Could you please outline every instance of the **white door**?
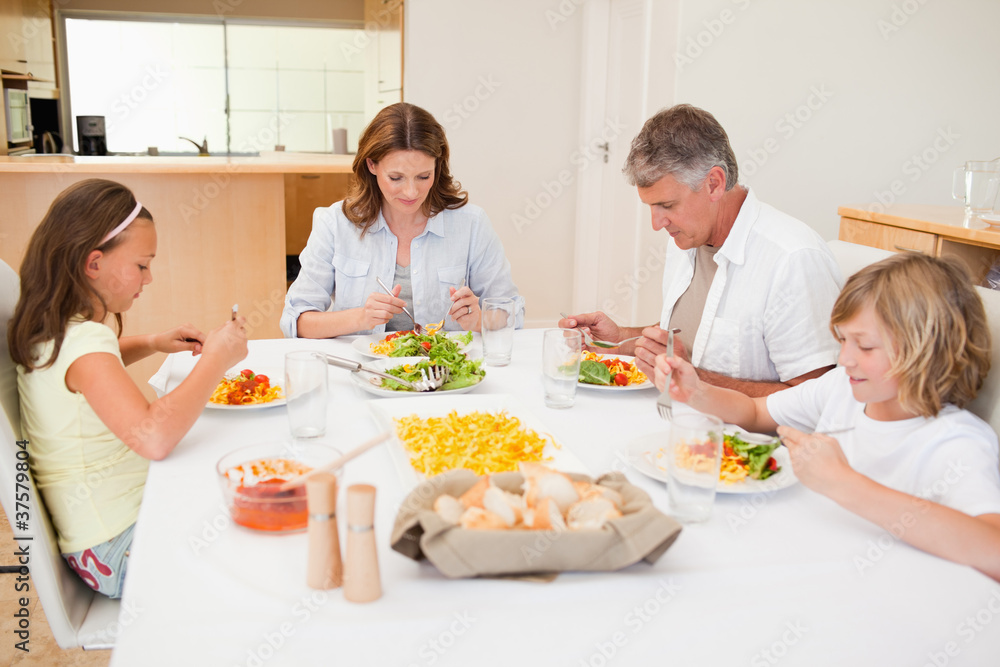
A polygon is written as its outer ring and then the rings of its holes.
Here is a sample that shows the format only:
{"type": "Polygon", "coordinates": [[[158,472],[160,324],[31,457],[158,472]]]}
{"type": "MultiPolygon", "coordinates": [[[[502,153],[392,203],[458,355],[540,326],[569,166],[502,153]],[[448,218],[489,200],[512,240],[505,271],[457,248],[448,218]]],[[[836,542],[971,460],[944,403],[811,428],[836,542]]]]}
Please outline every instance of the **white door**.
{"type": "Polygon", "coordinates": [[[590,162],[582,169],[578,189],[575,257],[574,312],[602,310],[623,325],[646,325],[660,320],[662,269],[667,234],[651,230],[649,209],[639,201],[635,187],[626,184],[621,171],[631,143],[646,119],[658,110],[673,103],[675,71],[674,58],[679,17],[679,0],[590,0],[584,4],[583,79],[581,122],[581,155],[590,162]]]}

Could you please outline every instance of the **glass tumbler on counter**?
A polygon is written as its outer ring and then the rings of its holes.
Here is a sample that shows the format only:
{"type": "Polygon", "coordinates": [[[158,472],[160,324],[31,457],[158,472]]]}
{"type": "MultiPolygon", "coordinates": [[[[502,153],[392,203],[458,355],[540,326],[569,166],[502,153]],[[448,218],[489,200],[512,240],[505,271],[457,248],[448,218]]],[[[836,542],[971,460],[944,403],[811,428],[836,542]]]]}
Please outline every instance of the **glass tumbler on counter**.
{"type": "Polygon", "coordinates": [[[566,329],[549,329],[543,333],[543,357],[542,364],[544,400],[546,406],[552,408],[566,408],[573,407],[579,376],[582,348],[582,335],[578,330],[566,329]]]}
{"type": "Polygon", "coordinates": [[[305,351],[293,351],[285,354],[285,391],[290,429],[293,438],[314,438],[325,435],[328,398],[328,367],[325,357],[317,352],[305,351]]]}
{"type": "Polygon", "coordinates": [[[672,516],[682,523],[694,523],[707,521],[711,515],[719,479],[723,442],[722,421],[715,417],[698,413],[679,414],[675,413],[671,421],[669,441],[667,450],[668,492],[672,516]]]}
{"type": "Polygon", "coordinates": [[[485,362],[489,366],[505,366],[510,363],[512,352],[514,331],[516,319],[516,305],[513,299],[506,297],[488,297],[481,300],[482,323],[481,327],[485,362]]]}

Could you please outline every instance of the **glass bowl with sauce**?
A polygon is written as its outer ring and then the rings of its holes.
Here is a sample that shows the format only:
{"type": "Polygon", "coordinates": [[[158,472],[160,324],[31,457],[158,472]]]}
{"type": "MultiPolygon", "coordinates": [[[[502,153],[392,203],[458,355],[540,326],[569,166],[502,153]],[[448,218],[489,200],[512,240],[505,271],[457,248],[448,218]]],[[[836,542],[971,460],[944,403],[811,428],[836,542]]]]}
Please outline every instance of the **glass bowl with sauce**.
{"type": "MultiPolygon", "coordinates": [[[[226,506],[234,523],[252,530],[271,533],[299,532],[307,529],[308,513],[305,484],[283,491],[279,489],[283,483],[322,465],[332,462],[341,456],[340,451],[322,441],[308,442],[307,441],[279,442],[242,447],[222,457],[216,465],[216,471],[226,506]]],[[[342,471],[337,471],[338,482],[342,471]]]]}

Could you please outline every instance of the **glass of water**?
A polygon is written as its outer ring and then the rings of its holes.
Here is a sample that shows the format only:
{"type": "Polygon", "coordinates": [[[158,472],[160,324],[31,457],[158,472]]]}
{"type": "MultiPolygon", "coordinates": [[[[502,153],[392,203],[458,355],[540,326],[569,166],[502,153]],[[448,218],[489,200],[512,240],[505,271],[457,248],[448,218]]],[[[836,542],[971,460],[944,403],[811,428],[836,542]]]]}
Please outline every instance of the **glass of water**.
{"type": "Polygon", "coordinates": [[[308,351],[293,351],[285,354],[285,390],[290,429],[293,438],[313,438],[325,435],[328,399],[328,367],[325,357],[319,353],[308,351]]]}
{"type": "Polygon", "coordinates": [[[482,323],[481,330],[483,343],[485,363],[490,366],[507,366],[511,360],[515,324],[516,320],[515,301],[507,297],[488,297],[481,300],[482,323]]]}
{"type": "Polygon", "coordinates": [[[667,450],[668,492],[672,516],[683,523],[694,523],[706,521],[710,518],[719,480],[723,442],[722,421],[715,417],[698,413],[675,413],[671,421],[669,443],[667,450]]]}
{"type": "Polygon", "coordinates": [[[574,404],[582,352],[582,335],[578,330],[568,329],[549,329],[543,333],[543,377],[544,401],[546,406],[552,408],[569,408],[574,404]]]}

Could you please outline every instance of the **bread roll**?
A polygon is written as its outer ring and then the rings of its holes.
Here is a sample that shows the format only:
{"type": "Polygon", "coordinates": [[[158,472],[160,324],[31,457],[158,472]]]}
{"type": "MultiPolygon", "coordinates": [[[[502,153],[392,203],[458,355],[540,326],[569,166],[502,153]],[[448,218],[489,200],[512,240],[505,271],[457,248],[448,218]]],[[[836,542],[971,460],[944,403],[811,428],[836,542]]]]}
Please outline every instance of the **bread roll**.
{"type": "Polygon", "coordinates": [[[476,484],[466,491],[460,498],[467,508],[476,507],[484,510],[483,497],[487,489],[490,485],[489,480],[489,475],[485,475],[476,482],[476,484]]]}
{"type": "Polygon", "coordinates": [[[459,499],[447,494],[443,494],[434,500],[433,509],[447,522],[454,525],[458,525],[466,508],[463,502],[459,499]]]}
{"type": "Polygon", "coordinates": [[[495,514],[503,519],[507,527],[512,527],[521,522],[524,508],[524,501],[522,496],[508,493],[497,487],[491,486],[484,491],[483,504],[486,510],[495,514]]]}
{"type": "Polygon", "coordinates": [[[612,501],[602,497],[595,497],[586,500],[582,500],[571,507],[568,512],[567,519],[567,526],[572,530],[600,530],[608,520],[622,516],[612,501]]]}
{"type": "Polygon", "coordinates": [[[562,473],[556,472],[551,472],[529,479],[525,499],[526,505],[537,507],[540,501],[546,498],[551,498],[559,508],[561,513],[565,513],[572,504],[580,500],[580,495],[569,477],[562,473]]]}
{"type": "Polygon", "coordinates": [[[474,530],[503,530],[507,528],[507,525],[502,518],[493,513],[478,507],[469,507],[463,514],[461,518],[461,524],[462,528],[474,530]]]}

